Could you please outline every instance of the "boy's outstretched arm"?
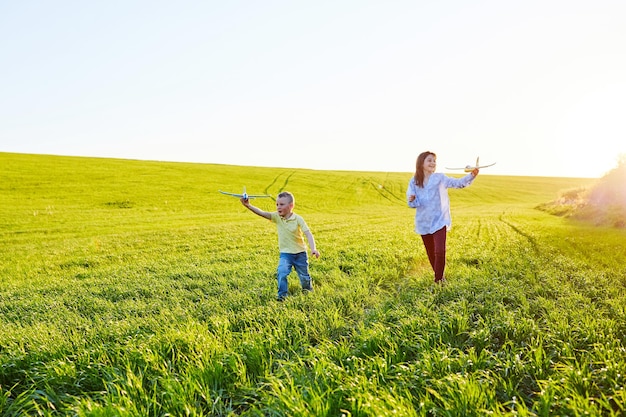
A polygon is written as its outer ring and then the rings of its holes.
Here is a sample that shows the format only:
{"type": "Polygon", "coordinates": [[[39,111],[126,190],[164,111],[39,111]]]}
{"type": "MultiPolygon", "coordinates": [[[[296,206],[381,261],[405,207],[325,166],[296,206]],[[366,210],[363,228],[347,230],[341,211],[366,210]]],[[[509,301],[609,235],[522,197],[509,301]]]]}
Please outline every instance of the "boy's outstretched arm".
{"type": "Polygon", "coordinates": [[[256,214],[267,219],[271,219],[271,214],[268,212],[262,210],[250,204],[249,199],[240,198],[240,202],[251,211],[256,214]]]}
{"type": "Polygon", "coordinates": [[[318,258],[320,257],[320,252],[317,250],[314,238],[311,232],[309,231],[304,232],[304,233],[307,238],[311,254],[318,258]]]}

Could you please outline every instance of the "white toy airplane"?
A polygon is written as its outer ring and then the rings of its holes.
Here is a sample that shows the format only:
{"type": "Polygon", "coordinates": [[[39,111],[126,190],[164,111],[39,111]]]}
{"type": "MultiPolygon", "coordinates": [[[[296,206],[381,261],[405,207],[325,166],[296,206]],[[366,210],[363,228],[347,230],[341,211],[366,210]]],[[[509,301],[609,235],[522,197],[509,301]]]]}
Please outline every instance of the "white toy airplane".
{"type": "Polygon", "coordinates": [[[452,168],[446,167],[446,169],[453,170],[463,170],[466,172],[471,172],[475,169],[479,169],[489,167],[495,165],[495,162],[491,164],[480,166],[479,163],[479,157],[477,157],[475,166],[466,165],[465,167],[461,168],[452,168]]]}
{"type": "Polygon", "coordinates": [[[258,198],[268,198],[272,196],[268,195],[251,195],[247,194],[245,185],[243,188],[243,193],[240,194],[227,192],[221,190],[217,190],[223,194],[228,195],[239,198],[247,199],[258,198]]]}

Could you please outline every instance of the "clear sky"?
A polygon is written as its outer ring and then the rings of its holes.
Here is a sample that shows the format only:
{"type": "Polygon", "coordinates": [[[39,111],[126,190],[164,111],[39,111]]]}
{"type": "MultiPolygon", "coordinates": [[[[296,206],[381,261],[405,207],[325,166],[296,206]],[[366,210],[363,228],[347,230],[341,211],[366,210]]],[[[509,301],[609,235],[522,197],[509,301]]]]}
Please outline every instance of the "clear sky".
{"type": "Polygon", "coordinates": [[[380,0],[300,0],[88,1],[0,1],[0,151],[300,168],[413,172],[417,155],[426,149],[437,152],[440,172],[447,166],[464,166],[480,155],[482,163],[498,162],[484,174],[583,177],[599,177],[616,166],[619,155],[626,152],[626,0],[478,0],[474,1],[380,0]]]}

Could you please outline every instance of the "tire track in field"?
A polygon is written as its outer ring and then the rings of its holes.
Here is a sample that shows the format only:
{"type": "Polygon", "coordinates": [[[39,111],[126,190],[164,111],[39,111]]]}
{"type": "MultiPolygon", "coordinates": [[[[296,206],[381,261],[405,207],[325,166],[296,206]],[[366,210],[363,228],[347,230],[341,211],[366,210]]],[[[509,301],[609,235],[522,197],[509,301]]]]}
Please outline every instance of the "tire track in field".
{"type": "MultiPolygon", "coordinates": [[[[275,177],[274,178],[269,185],[268,184],[264,190],[265,195],[266,194],[270,194],[269,193],[270,188],[274,186],[278,181],[281,176],[283,176],[284,172],[282,172],[275,177]]],[[[288,183],[290,178],[297,172],[293,171],[289,174],[288,174],[282,185],[279,189],[277,193],[278,194],[283,191],[286,187],[288,183]]],[[[271,198],[275,200],[274,196],[271,198]]]]}
{"type": "Polygon", "coordinates": [[[396,194],[386,188],[384,184],[380,184],[372,179],[370,179],[369,182],[370,184],[379,195],[385,199],[395,204],[400,204],[404,206],[406,203],[404,196],[400,197],[396,194]]]}
{"type": "Polygon", "coordinates": [[[279,189],[279,193],[285,190],[286,187],[289,182],[290,178],[297,172],[295,171],[294,171],[290,173],[284,181],[282,186],[279,189]]]}
{"type": "Polygon", "coordinates": [[[532,249],[535,253],[539,254],[540,252],[537,241],[534,237],[527,233],[523,231],[519,228],[503,218],[502,214],[499,219],[502,223],[506,225],[519,235],[529,242],[532,249]]]}
{"type": "MultiPolygon", "coordinates": [[[[297,173],[297,170],[292,170],[286,177],[283,182],[282,186],[280,186],[276,194],[277,195],[284,191],[289,183],[290,178],[297,173]]],[[[272,181],[265,189],[265,193],[269,195],[269,189],[275,185],[283,175],[286,171],[277,175],[272,181]]],[[[297,205],[302,208],[308,209],[312,207],[305,205],[299,204],[297,205]]],[[[272,200],[276,201],[276,198],[272,196],[272,200]]]]}

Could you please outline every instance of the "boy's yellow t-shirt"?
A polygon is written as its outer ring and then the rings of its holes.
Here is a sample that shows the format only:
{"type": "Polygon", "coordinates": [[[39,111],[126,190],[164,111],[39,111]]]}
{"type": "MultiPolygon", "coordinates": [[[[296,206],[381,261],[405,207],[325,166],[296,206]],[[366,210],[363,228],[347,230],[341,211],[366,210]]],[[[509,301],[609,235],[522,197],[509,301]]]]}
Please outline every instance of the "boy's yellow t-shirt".
{"type": "Polygon", "coordinates": [[[272,212],[270,220],[277,224],[279,252],[284,253],[288,253],[293,254],[302,252],[307,250],[307,247],[305,243],[303,233],[309,231],[309,228],[304,219],[300,216],[294,213],[287,219],[282,218],[277,212],[272,212]]]}

